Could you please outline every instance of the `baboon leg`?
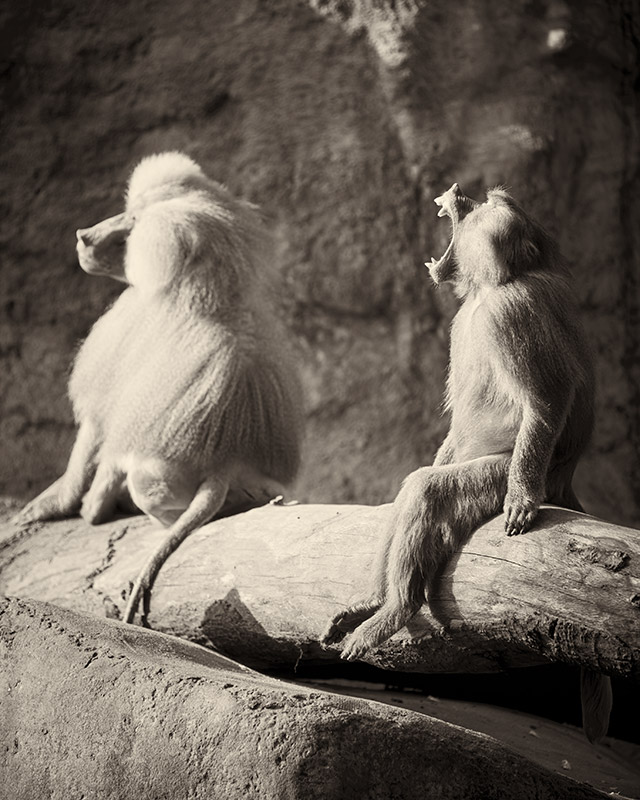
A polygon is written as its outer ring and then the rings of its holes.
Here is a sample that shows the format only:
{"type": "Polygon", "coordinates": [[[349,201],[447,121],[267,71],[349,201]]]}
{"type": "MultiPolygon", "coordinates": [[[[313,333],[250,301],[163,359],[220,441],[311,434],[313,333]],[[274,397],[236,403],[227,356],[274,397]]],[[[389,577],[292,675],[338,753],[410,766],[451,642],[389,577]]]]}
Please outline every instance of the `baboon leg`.
{"type": "Polygon", "coordinates": [[[391,513],[391,518],[388,530],[385,531],[383,544],[376,558],[374,573],[371,590],[367,597],[335,615],[320,639],[321,645],[326,646],[340,642],[344,637],[377,612],[384,602],[386,593],[386,584],[388,568],[388,556],[395,528],[397,509],[394,504],[391,513]]]}
{"type": "Polygon", "coordinates": [[[115,513],[118,500],[122,492],[122,487],[124,476],[123,470],[104,461],[99,464],[94,478],[89,490],[83,499],[81,509],[81,516],[88,522],[92,524],[99,524],[113,517],[115,513]]]}
{"type": "Polygon", "coordinates": [[[364,622],[346,639],[342,654],[348,660],[356,659],[380,644],[405,625],[424,603],[425,593],[436,572],[466,540],[479,524],[500,511],[505,497],[510,456],[505,453],[447,466],[421,468],[408,477],[395,501],[396,511],[387,560],[384,603],[369,619],[364,622]]]}

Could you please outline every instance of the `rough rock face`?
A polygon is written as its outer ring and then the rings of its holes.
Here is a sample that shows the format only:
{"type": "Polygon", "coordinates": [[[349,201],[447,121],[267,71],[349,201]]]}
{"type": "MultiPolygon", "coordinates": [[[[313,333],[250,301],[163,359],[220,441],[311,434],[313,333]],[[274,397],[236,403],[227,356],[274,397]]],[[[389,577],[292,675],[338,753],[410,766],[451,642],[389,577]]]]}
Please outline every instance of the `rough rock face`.
{"type": "Polygon", "coordinates": [[[447,426],[439,411],[446,365],[448,326],[456,305],[448,288],[435,291],[421,262],[444,251],[449,227],[437,218],[432,199],[457,179],[469,195],[480,197],[485,187],[501,182],[558,237],[571,263],[597,359],[600,390],[595,442],[578,475],[577,490],[590,512],[630,525],[640,520],[638,315],[639,207],[637,97],[639,22],[632,0],[556,1],[411,2],[256,0],[191,0],[148,3],[59,0],[56,4],[26,2],[3,9],[3,109],[0,141],[2,280],[0,291],[0,435],[4,456],[0,464],[0,491],[32,494],[63,470],[73,433],[65,385],[75,344],[120,289],[106,279],[89,278],[76,267],[73,231],[118,211],[124,179],[140,156],[164,149],[182,148],[237,193],[264,206],[271,219],[282,270],[284,308],[301,357],[309,422],[306,465],[298,486],[301,500],[380,503],[393,497],[404,474],[431,459],[447,426]]]}
{"type": "Polygon", "coordinates": [[[282,799],[362,800],[498,798],[588,800],[604,797],[599,791],[541,768],[487,736],[425,716],[376,703],[319,692],[261,676],[217,654],[162,634],[72,613],[47,604],[0,600],[0,782],[4,800],[39,800],[53,797],[146,798],[282,799]]]}

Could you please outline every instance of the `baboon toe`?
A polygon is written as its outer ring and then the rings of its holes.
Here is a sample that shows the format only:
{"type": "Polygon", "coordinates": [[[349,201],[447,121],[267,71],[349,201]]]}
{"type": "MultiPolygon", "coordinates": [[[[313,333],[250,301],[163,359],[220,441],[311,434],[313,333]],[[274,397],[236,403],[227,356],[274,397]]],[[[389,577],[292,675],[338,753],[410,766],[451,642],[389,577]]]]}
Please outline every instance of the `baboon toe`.
{"type": "Polygon", "coordinates": [[[107,520],[106,515],[102,513],[100,509],[88,507],[83,504],[80,514],[84,521],[91,525],[98,525],[107,520]]]}
{"type": "Polygon", "coordinates": [[[14,525],[23,527],[35,522],[57,519],[62,515],[56,512],[57,510],[52,502],[48,501],[40,501],[34,500],[28,504],[16,514],[12,517],[11,521],[14,525]]]}
{"type": "Polygon", "coordinates": [[[341,659],[349,661],[354,661],[361,658],[371,649],[362,635],[357,633],[355,633],[348,636],[343,647],[341,654],[341,659]]]}
{"type": "Polygon", "coordinates": [[[10,518],[11,524],[18,526],[25,526],[34,521],[35,521],[34,517],[28,513],[28,507],[23,509],[10,518]]]}
{"type": "Polygon", "coordinates": [[[326,631],[320,640],[322,645],[329,645],[339,643],[348,634],[353,632],[356,628],[375,614],[380,607],[380,603],[365,602],[342,611],[333,617],[326,631]]]}
{"type": "Polygon", "coordinates": [[[336,623],[337,618],[333,619],[320,639],[320,643],[324,648],[338,643],[345,637],[347,632],[340,629],[336,623]]]}

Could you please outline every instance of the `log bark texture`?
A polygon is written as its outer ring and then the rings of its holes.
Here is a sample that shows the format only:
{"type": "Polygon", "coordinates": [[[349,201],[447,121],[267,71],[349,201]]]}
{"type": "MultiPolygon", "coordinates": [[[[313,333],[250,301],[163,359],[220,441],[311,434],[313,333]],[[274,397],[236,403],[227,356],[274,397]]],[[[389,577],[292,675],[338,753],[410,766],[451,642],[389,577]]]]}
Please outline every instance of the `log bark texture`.
{"type": "MultiPolygon", "coordinates": [[[[640,538],[638,532],[570,511],[545,506],[533,530],[521,537],[506,537],[501,516],[482,525],[456,555],[433,588],[430,601],[409,625],[365,659],[373,665],[394,670],[430,672],[486,672],[552,660],[570,662],[609,674],[636,678],[640,677],[640,538]]],[[[300,659],[338,660],[339,648],[323,650],[317,642],[330,616],[366,593],[374,560],[391,506],[298,505],[264,507],[214,522],[193,533],[167,562],[154,583],[149,618],[150,627],[212,647],[245,664],[260,668],[295,665],[300,659]]],[[[74,610],[118,618],[139,568],[167,533],[142,517],[132,517],[93,527],[77,518],[19,530],[8,524],[0,529],[0,590],[2,594],[49,601],[74,610]]]]}
{"type": "Polygon", "coordinates": [[[45,603],[0,600],[0,792],[4,800],[43,800],[51,798],[82,798],[156,800],[205,797],[214,800],[260,800],[267,798],[318,800],[436,800],[485,798],[489,800],[596,800],[607,795],[536,765],[488,736],[419,714],[360,699],[338,696],[265,677],[192,644],[124,624],[70,612],[45,603]]]}

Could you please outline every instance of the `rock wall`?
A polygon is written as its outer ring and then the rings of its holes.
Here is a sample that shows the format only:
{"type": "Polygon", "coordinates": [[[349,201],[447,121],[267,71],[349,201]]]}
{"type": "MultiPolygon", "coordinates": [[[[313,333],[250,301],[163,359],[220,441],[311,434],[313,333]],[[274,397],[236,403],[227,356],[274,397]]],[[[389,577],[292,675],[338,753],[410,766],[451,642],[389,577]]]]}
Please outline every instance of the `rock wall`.
{"type": "Polygon", "coordinates": [[[392,498],[403,475],[432,458],[447,426],[439,411],[446,366],[448,327],[457,303],[448,289],[434,290],[421,262],[444,251],[449,226],[437,220],[432,199],[456,179],[471,196],[502,182],[556,235],[571,262],[597,360],[600,389],[595,441],[578,474],[577,489],[589,511],[629,525],[640,522],[638,312],[638,102],[637,98],[639,21],[632,1],[476,0],[453,4],[440,0],[322,1],[195,0],[116,3],[26,0],[2,11],[2,118],[0,136],[0,246],[2,250],[0,298],[0,491],[31,495],[63,470],[74,432],[64,385],[76,343],[120,289],[106,279],[89,278],[76,266],[74,231],[119,210],[121,191],[129,171],[141,156],[164,149],[181,148],[237,193],[262,205],[270,215],[282,271],[285,313],[298,347],[306,390],[309,431],[298,497],[315,501],[380,503],[392,498]]]}

